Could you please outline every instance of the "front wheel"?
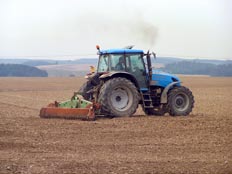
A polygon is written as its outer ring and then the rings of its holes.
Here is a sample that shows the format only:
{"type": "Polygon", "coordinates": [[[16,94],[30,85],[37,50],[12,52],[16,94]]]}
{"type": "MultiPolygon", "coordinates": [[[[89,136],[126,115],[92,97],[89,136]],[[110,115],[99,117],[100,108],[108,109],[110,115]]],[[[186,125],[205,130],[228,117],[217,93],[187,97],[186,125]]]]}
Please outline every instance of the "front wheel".
{"type": "Polygon", "coordinates": [[[169,91],[168,96],[168,111],[171,116],[187,116],[192,110],[194,106],[194,98],[191,91],[187,88],[182,86],[178,87],[175,87],[169,91]]]}

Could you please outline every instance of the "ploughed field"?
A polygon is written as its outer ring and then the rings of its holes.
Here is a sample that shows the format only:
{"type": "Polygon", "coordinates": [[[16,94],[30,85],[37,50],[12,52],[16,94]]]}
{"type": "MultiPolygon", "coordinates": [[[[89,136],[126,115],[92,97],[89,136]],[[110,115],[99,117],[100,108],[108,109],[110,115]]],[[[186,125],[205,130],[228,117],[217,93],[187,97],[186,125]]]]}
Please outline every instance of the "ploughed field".
{"type": "Polygon", "coordinates": [[[72,96],[73,92],[77,90],[85,80],[82,78],[0,78],[0,173],[88,173],[143,173],[147,174],[156,173],[221,173],[226,174],[232,173],[232,78],[219,78],[195,76],[181,76],[183,84],[191,89],[195,97],[195,107],[192,113],[188,117],[154,116],[145,116],[140,107],[134,117],[108,118],[100,118],[93,122],[77,120],[49,119],[42,119],[38,117],[40,108],[55,100],[62,101],[68,99],[72,96]]]}

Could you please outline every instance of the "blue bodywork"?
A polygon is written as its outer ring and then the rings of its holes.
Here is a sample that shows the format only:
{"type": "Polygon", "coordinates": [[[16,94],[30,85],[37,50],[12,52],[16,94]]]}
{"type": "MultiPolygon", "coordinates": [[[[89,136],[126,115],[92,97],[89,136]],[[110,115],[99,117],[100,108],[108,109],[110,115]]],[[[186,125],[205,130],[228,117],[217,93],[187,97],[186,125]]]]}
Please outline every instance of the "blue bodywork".
{"type": "Polygon", "coordinates": [[[139,54],[137,53],[142,54],[143,54],[143,50],[129,49],[110,49],[106,50],[101,50],[97,53],[101,55],[102,54],[139,54]]]}
{"type": "MultiPolygon", "coordinates": [[[[152,86],[157,86],[164,87],[164,88],[168,85],[173,82],[180,82],[180,80],[177,76],[167,73],[157,70],[153,70],[152,73],[152,80],[150,84],[152,86]]],[[[180,85],[180,83],[176,84],[179,85],[180,85]]]]}

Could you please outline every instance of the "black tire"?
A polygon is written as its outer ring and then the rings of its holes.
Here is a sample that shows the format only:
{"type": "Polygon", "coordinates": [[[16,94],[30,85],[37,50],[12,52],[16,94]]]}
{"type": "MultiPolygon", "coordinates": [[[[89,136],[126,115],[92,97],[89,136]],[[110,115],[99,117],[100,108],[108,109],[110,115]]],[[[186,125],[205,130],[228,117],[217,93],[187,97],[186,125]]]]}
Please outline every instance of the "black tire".
{"type": "Polygon", "coordinates": [[[153,108],[144,109],[145,114],[151,116],[162,116],[166,113],[168,112],[166,106],[167,105],[161,105],[161,106],[153,108]]]}
{"type": "Polygon", "coordinates": [[[168,111],[171,116],[185,116],[189,115],[190,111],[191,113],[194,106],[194,98],[191,91],[187,88],[182,86],[178,87],[175,87],[170,90],[168,94],[168,106],[167,104],[168,111]]]}
{"type": "Polygon", "coordinates": [[[130,116],[134,114],[135,113],[138,106],[139,100],[139,94],[136,87],[135,86],[131,81],[125,78],[117,77],[119,78],[114,78],[109,80],[104,83],[100,90],[99,96],[98,97],[98,101],[101,105],[101,113],[108,116],[130,116]]]}

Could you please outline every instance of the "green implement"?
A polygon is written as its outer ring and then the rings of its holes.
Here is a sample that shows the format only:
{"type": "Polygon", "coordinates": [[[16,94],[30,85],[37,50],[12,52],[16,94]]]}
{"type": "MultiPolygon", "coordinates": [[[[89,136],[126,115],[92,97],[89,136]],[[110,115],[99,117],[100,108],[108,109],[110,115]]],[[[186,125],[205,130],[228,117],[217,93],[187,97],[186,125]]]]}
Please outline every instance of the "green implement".
{"type": "Polygon", "coordinates": [[[51,103],[46,107],[41,108],[40,113],[40,117],[45,118],[57,118],[76,119],[91,120],[95,120],[95,110],[98,110],[100,107],[100,105],[96,103],[85,100],[84,100],[82,96],[81,96],[76,93],[75,92],[73,96],[70,101],[69,99],[68,101],[60,102],[55,101],[54,103],[51,103]]]}

